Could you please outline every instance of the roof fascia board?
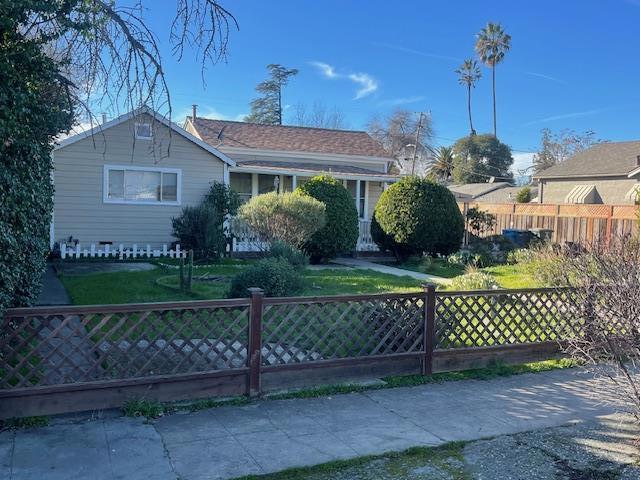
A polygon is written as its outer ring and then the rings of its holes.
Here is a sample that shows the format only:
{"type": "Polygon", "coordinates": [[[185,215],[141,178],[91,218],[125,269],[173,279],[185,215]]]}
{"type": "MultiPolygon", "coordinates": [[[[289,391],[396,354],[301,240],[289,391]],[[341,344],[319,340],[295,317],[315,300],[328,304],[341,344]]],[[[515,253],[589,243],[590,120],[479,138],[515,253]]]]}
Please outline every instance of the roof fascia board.
{"type": "Polygon", "coordinates": [[[371,181],[392,182],[398,181],[401,177],[386,175],[373,175],[352,173],[321,171],[310,171],[292,170],[284,168],[266,168],[247,166],[248,167],[237,166],[230,168],[230,172],[235,173],[252,173],[276,175],[289,175],[301,177],[311,177],[323,174],[331,175],[333,177],[337,179],[355,179],[371,181]]]}

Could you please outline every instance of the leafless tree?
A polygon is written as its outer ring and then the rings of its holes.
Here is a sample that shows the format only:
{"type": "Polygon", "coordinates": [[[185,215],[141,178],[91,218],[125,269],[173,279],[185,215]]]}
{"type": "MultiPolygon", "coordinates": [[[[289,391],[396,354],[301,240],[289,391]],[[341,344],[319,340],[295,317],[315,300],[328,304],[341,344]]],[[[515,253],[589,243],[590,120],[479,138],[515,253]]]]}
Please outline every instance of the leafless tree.
{"type": "Polygon", "coordinates": [[[419,135],[416,144],[416,135],[418,131],[419,115],[408,110],[398,109],[386,117],[374,116],[367,125],[367,130],[371,136],[383,144],[385,148],[396,160],[398,170],[402,173],[410,173],[412,169],[412,161],[415,147],[416,161],[416,173],[425,174],[432,161],[431,144],[433,137],[433,127],[432,120],[430,115],[423,116],[419,135]]]}
{"type": "Polygon", "coordinates": [[[552,166],[563,162],[572,156],[594,145],[603,141],[596,138],[595,132],[588,130],[583,133],[578,133],[569,129],[564,129],[556,133],[547,128],[542,130],[540,150],[534,155],[533,162],[534,173],[537,173],[552,166]]]}
{"type": "Polygon", "coordinates": [[[322,102],[314,102],[310,108],[303,103],[298,103],[295,107],[292,120],[292,125],[311,127],[334,129],[347,129],[344,113],[335,106],[330,109],[322,102]]]}
{"type": "MultiPolygon", "coordinates": [[[[67,93],[78,114],[85,112],[92,120],[94,107],[106,104],[116,112],[129,110],[146,105],[171,118],[172,105],[156,33],[151,31],[144,18],[146,1],[140,0],[131,6],[124,6],[108,0],[74,0],[62,3],[56,8],[41,8],[28,14],[21,28],[28,37],[41,43],[44,51],[58,62],[62,79],[67,86],[67,93]]],[[[169,39],[175,57],[180,60],[188,49],[193,52],[200,63],[203,77],[207,66],[226,59],[228,51],[230,31],[239,27],[235,17],[216,0],[176,0],[176,13],[169,31],[169,39]]]]}
{"type": "Polygon", "coordinates": [[[585,251],[571,255],[565,255],[557,272],[561,276],[560,283],[574,287],[573,308],[564,311],[571,329],[565,344],[566,352],[598,374],[608,377],[615,387],[617,396],[627,404],[638,422],[640,422],[640,309],[640,242],[636,238],[625,237],[589,246],[585,251]]]}

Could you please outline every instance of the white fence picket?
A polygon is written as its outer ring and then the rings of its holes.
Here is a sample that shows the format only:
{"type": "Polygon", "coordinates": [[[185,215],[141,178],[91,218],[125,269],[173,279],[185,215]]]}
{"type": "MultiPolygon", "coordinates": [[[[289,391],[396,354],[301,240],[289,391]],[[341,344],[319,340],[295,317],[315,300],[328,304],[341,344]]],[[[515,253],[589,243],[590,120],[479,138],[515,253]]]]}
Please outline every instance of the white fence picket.
{"type": "Polygon", "coordinates": [[[160,257],[177,258],[186,258],[187,252],[180,249],[180,245],[176,245],[175,249],[169,249],[165,243],[161,249],[152,249],[148,243],[145,248],[139,248],[136,243],[130,248],[126,248],[122,243],[115,249],[111,250],[109,244],[105,244],[104,249],[96,247],[95,243],[84,249],[79,243],[69,247],[66,243],[60,243],[60,258],[63,260],[70,258],[116,258],[121,260],[128,259],[160,257]]]}

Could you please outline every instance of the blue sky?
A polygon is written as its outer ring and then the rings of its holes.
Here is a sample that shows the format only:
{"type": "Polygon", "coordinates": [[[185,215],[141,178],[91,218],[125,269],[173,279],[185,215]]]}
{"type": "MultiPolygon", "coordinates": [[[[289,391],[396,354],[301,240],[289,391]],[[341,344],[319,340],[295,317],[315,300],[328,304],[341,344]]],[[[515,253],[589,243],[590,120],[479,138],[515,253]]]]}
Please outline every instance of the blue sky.
{"type": "MultiPolygon", "coordinates": [[[[602,140],[640,139],[638,116],[640,109],[640,34],[640,0],[486,1],[420,1],[386,2],[375,0],[271,1],[249,0],[222,0],[223,5],[235,14],[241,30],[232,34],[228,61],[208,68],[202,84],[198,62],[188,58],[179,63],[171,58],[166,35],[173,13],[174,2],[147,2],[145,15],[161,41],[176,120],[181,120],[194,102],[202,115],[236,120],[248,112],[255,85],[266,77],[266,64],[278,63],[301,70],[284,92],[285,104],[321,102],[344,112],[349,128],[363,129],[373,114],[386,114],[398,106],[414,111],[431,111],[438,144],[449,144],[468,133],[465,89],[459,85],[453,71],[465,57],[474,56],[475,33],[489,21],[499,21],[512,36],[512,48],[497,71],[498,136],[516,152],[533,152],[538,148],[541,128],[582,130],[593,129],[602,140]]],[[[483,68],[484,76],[474,91],[474,125],[479,133],[492,130],[490,70],[483,68]]],[[[518,168],[528,162],[530,156],[518,155],[518,168]]]]}

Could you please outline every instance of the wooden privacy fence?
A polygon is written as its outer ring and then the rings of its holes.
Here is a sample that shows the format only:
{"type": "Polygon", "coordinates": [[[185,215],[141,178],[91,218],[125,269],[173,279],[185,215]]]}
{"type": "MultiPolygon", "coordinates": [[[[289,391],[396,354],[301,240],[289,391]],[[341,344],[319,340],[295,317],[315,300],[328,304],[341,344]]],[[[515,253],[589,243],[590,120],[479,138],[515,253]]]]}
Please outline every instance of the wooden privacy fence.
{"type": "Polygon", "coordinates": [[[257,395],[264,391],[381,375],[459,370],[484,366],[497,359],[511,364],[546,359],[559,352],[557,340],[572,334],[567,314],[571,308],[571,292],[563,289],[497,290],[470,292],[436,292],[433,286],[427,286],[424,292],[317,297],[265,298],[259,289],[253,289],[250,298],[222,300],[98,306],[68,306],[9,309],[0,323],[0,418],[100,409],[119,406],[133,398],[167,401],[240,394],[257,395]]]}
{"type": "MultiPolygon", "coordinates": [[[[496,215],[496,225],[485,235],[501,234],[503,229],[527,229],[540,228],[553,230],[553,242],[558,243],[572,242],[577,243],[590,243],[609,240],[614,237],[632,234],[637,231],[638,206],[632,205],[542,204],[528,203],[524,204],[506,204],[468,203],[467,208],[476,207],[483,211],[496,215]]],[[[461,210],[465,212],[465,204],[459,204],[461,210]]]]}

